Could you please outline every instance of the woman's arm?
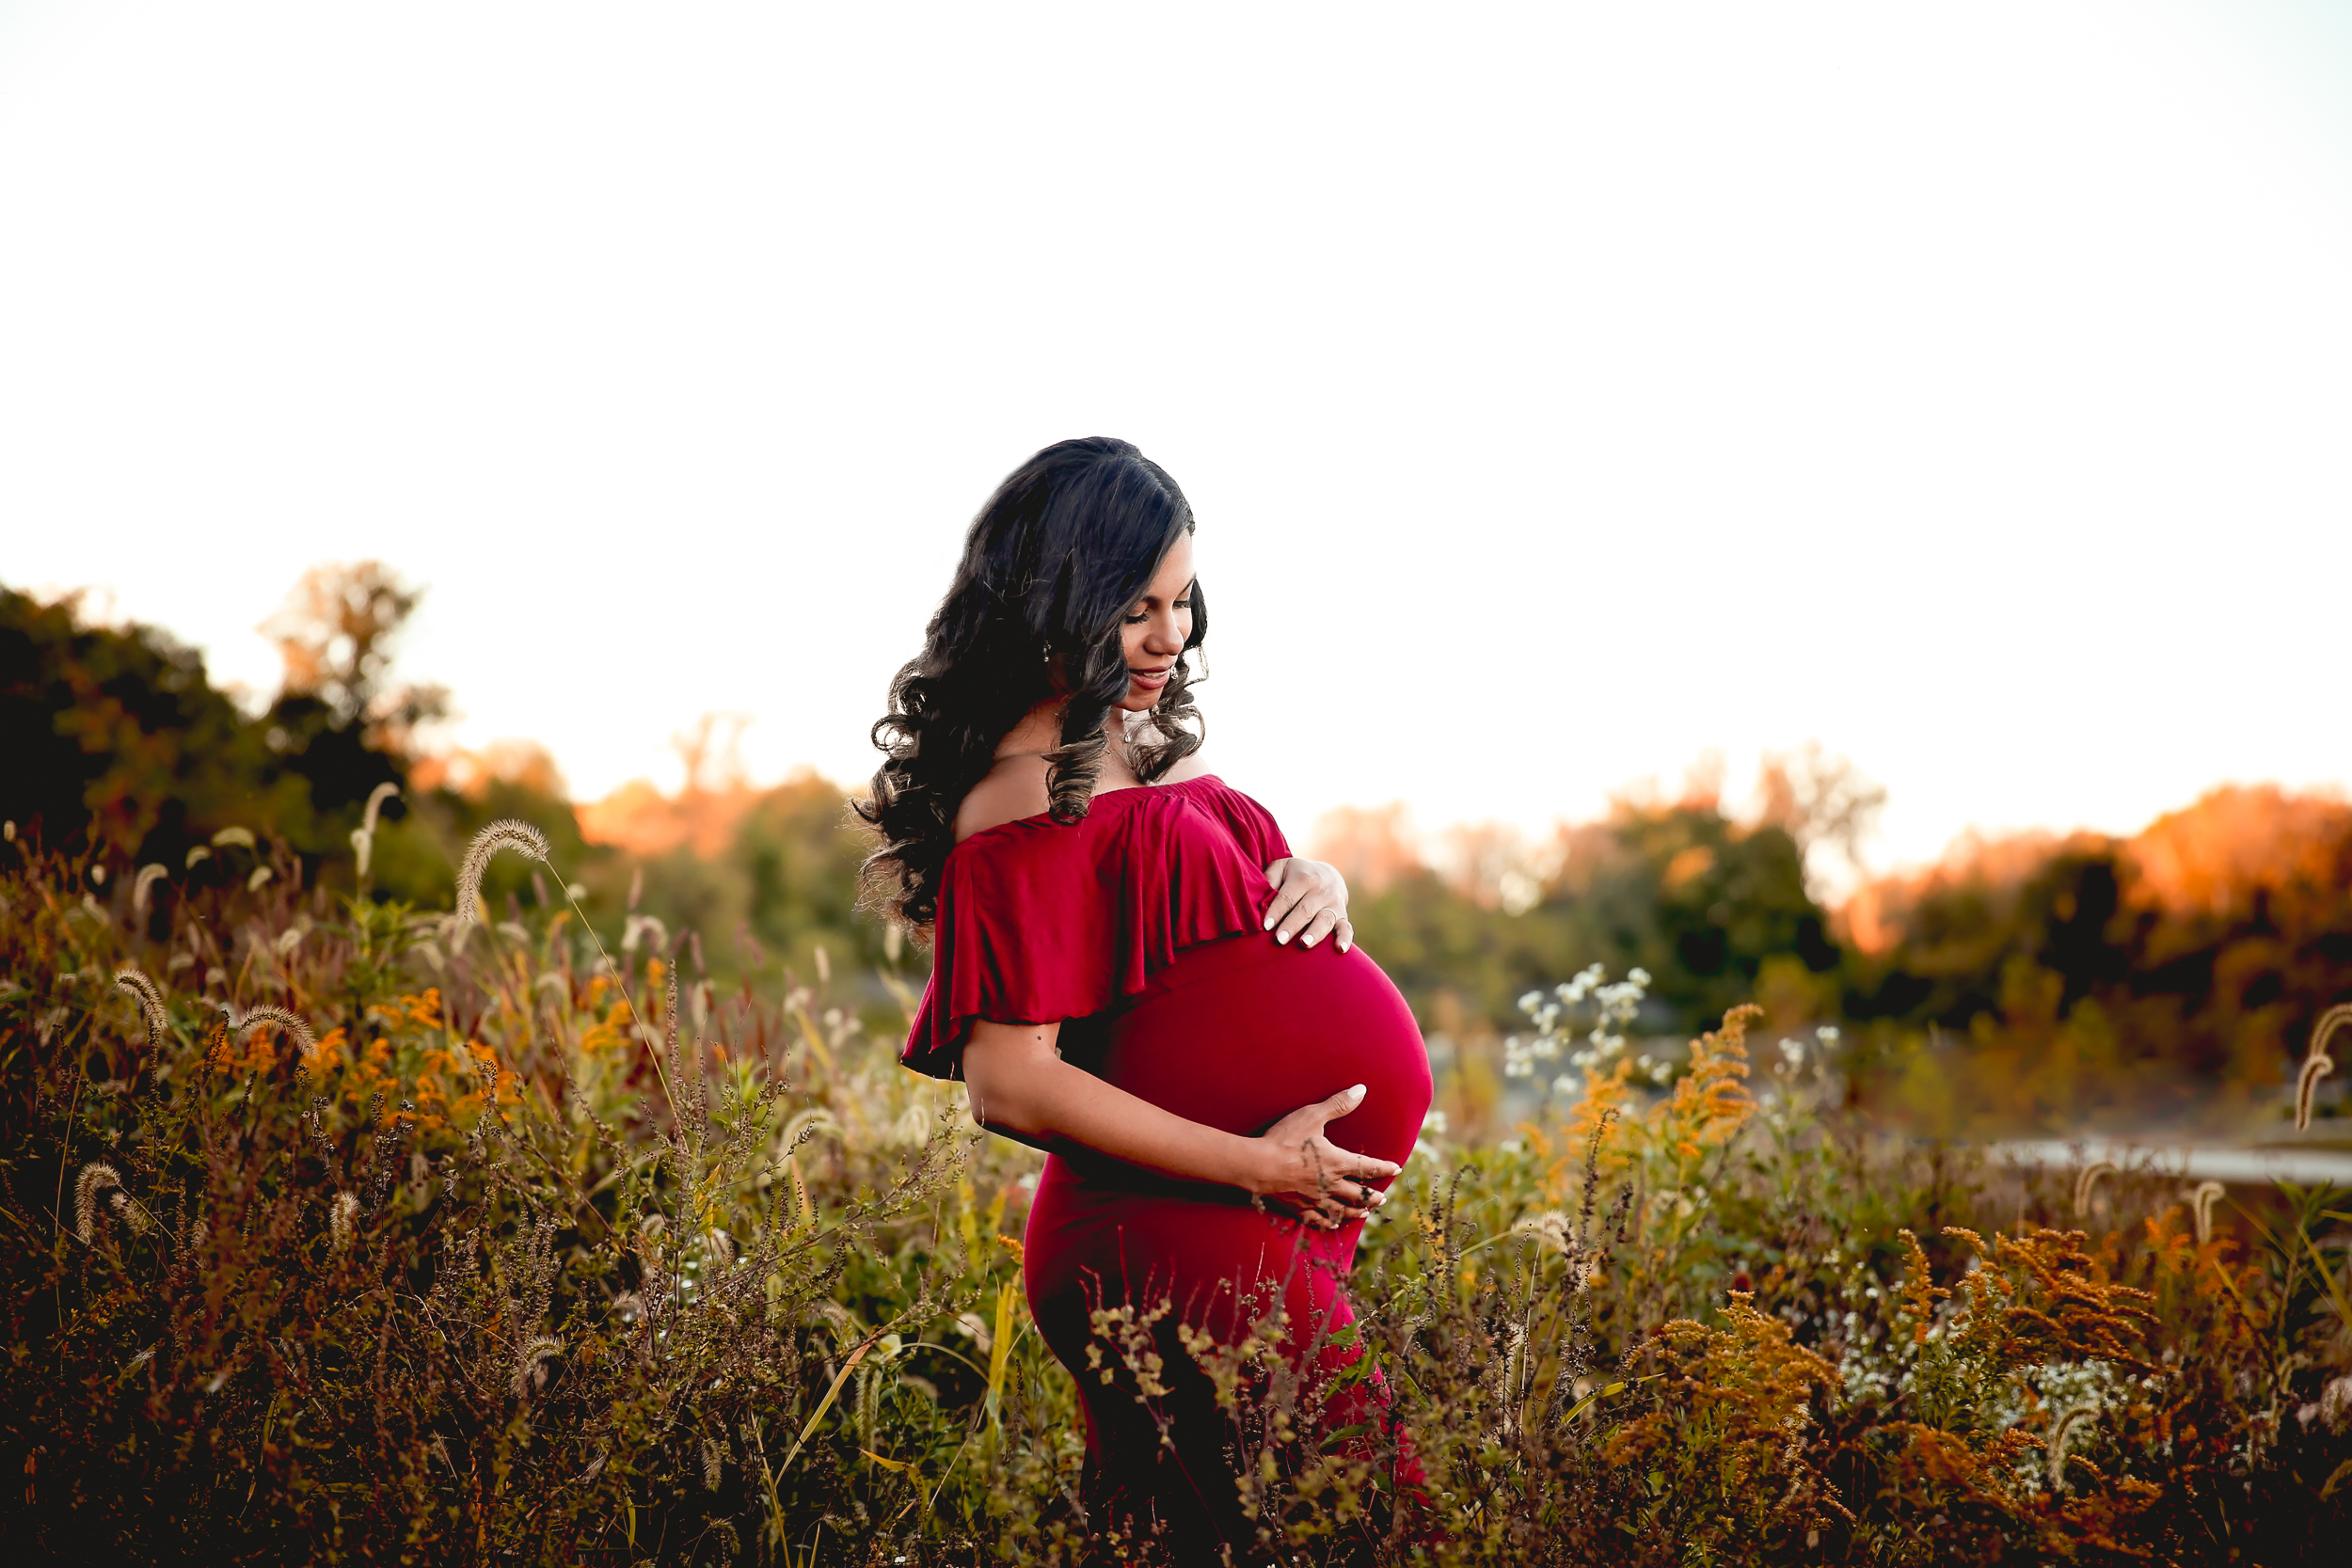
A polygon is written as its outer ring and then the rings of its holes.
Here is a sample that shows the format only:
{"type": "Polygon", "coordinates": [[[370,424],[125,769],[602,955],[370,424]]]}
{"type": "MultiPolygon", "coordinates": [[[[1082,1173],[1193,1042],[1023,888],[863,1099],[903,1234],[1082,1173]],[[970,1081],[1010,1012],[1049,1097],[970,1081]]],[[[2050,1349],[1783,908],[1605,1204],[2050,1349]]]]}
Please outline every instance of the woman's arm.
{"type": "Polygon", "coordinates": [[[1180,1178],[1231,1186],[1268,1198],[1321,1227],[1334,1227],[1381,1206],[1386,1196],[1361,1183],[1396,1175],[1398,1164],[1337,1148],[1322,1134],[1325,1124],[1354,1110],[1366,1093],[1360,1085],[1295,1112],[1259,1137],[1243,1137],[1178,1117],[1061,1060],[1056,1051],[1059,1024],[1020,1025],[975,1022],[962,1060],[975,1119],[993,1129],[1047,1147],[1083,1147],[1180,1178]]]}

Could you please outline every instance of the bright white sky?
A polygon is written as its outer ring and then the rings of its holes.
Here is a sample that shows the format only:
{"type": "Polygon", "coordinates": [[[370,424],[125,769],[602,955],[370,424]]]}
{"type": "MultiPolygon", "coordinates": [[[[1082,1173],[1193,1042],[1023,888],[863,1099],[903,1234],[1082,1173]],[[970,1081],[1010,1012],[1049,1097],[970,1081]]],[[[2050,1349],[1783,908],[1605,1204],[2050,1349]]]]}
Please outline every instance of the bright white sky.
{"type": "Polygon", "coordinates": [[[1758,751],[1817,737],[1891,787],[1881,862],[1928,857],[1967,825],[2132,828],[2224,780],[2344,781],[2352,497],[2352,8],[2317,0],[1955,6],[1101,7],[102,5],[0,3],[0,581],[109,590],[113,609],[202,645],[217,676],[271,689],[276,656],[254,629],[310,562],[378,556],[430,590],[402,668],[455,689],[462,741],[543,740],[582,797],[677,768],[666,740],[706,710],[742,712],[755,774],[870,769],[864,732],[947,578],[961,530],[1002,472],[1052,438],[1109,433],[1136,440],[1188,488],[1216,621],[1205,706],[1220,769],[1302,832],[1328,805],[1405,799],[1422,822],[1589,815],[1613,788],[1724,750],[1741,785],[1758,751]]]}

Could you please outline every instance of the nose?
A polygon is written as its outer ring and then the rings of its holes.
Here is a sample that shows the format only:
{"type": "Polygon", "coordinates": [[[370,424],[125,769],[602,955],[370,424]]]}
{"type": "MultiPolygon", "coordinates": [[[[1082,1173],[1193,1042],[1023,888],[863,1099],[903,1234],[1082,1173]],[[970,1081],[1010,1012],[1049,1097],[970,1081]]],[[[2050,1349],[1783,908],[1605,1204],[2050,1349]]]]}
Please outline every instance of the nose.
{"type": "Polygon", "coordinates": [[[1174,610],[1169,609],[1157,611],[1147,624],[1144,646],[1146,651],[1154,655],[1172,656],[1182,652],[1184,642],[1174,610]]]}

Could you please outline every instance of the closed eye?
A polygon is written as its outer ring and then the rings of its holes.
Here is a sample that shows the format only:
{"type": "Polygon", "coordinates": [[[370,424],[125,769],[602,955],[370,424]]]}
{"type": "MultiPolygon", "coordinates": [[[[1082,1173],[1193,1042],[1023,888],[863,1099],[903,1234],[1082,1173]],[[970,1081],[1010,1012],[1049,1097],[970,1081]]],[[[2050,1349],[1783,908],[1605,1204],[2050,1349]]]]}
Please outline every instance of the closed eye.
{"type": "MultiPolygon", "coordinates": [[[[1142,623],[1148,616],[1148,610],[1139,610],[1124,617],[1124,624],[1133,625],[1142,623]]],[[[1172,601],[1171,608],[1175,610],[1191,610],[1193,601],[1187,597],[1172,601]]]]}

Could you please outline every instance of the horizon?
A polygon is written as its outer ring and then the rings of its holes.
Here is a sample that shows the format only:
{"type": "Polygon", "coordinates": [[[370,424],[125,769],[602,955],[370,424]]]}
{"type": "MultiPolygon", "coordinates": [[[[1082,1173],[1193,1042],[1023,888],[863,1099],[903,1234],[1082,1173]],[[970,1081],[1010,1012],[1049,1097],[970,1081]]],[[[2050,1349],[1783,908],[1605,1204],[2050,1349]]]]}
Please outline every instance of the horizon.
{"type": "MultiPolygon", "coordinates": [[[[407,759],[422,788],[447,787],[470,797],[494,779],[513,779],[547,788],[580,815],[586,838],[640,854],[657,852],[628,842],[628,832],[591,825],[599,813],[612,824],[622,808],[654,802],[672,807],[700,796],[762,795],[814,779],[852,796],[862,792],[867,774],[844,777],[803,760],[769,775],[754,771],[741,755],[742,716],[707,712],[665,741],[670,768],[636,773],[594,795],[574,787],[551,750],[530,736],[497,736],[478,747],[461,743],[439,721],[425,726],[425,743],[407,759]]],[[[1405,799],[1339,800],[1327,807],[1293,834],[1304,852],[1370,831],[1388,837],[1379,853],[1405,852],[1414,863],[1453,877],[1449,838],[1500,830],[1519,835],[1518,848],[1540,860],[1550,839],[1630,808],[1692,805],[1719,808],[1728,821],[1759,826],[1761,769],[1775,761],[1794,761],[1803,747],[1757,754],[1754,787],[1739,785],[1724,751],[1709,748],[1676,775],[1631,778],[1606,791],[1598,808],[1583,816],[1560,814],[1535,824],[1487,817],[1425,821],[1405,799]]],[[[1867,853],[1876,835],[1865,833],[1859,863],[1808,859],[1808,876],[1819,879],[1825,905],[1837,909],[1865,888],[1880,889],[1965,864],[1988,847],[2062,841],[2086,835],[2126,843],[2227,793],[2275,790],[2290,800],[2344,803],[2352,792],[2333,780],[2300,785],[2275,779],[2225,777],[2122,827],[2047,822],[1994,827],[1969,823],[1930,854],[1898,862],[1867,853]]],[[[75,599],[80,624],[123,630],[134,622],[114,610],[103,590],[29,590],[44,602],[75,599]]],[[[243,682],[218,688],[252,718],[263,714],[276,692],[243,682]]],[[[169,627],[138,623],[189,647],[169,627]]],[[[697,847],[695,854],[707,860],[717,849],[697,847]]],[[[1851,760],[1830,754],[1833,765],[1851,760]]]]}

